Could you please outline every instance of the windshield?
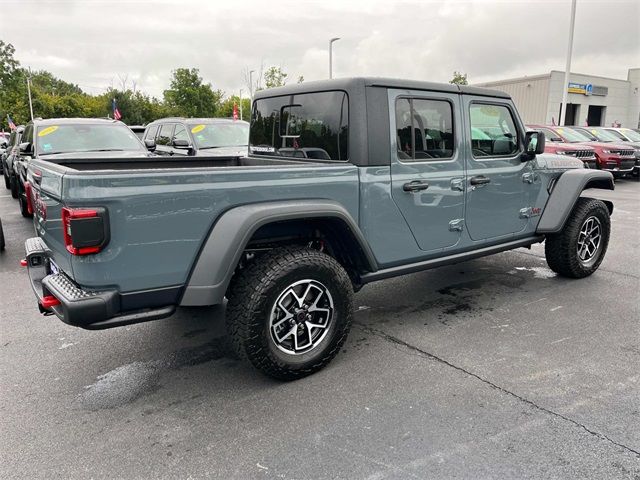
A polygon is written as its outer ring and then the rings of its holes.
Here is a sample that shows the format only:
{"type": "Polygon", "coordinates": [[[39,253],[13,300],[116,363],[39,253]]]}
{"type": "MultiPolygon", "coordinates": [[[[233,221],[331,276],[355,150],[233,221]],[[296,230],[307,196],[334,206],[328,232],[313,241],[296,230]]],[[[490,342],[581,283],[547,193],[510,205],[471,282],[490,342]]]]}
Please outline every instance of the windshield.
{"type": "Polygon", "coordinates": [[[614,134],[604,129],[588,128],[588,132],[598,139],[599,141],[606,142],[619,142],[621,139],[614,134]]]}
{"type": "Polygon", "coordinates": [[[236,121],[227,123],[191,124],[189,126],[198,148],[202,149],[211,148],[226,147],[247,146],[249,137],[249,126],[248,122],[236,121]]]}
{"type": "Polygon", "coordinates": [[[640,142],[640,133],[637,132],[631,129],[624,128],[620,130],[624,136],[633,142],[640,142]]]}
{"type": "Polygon", "coordinates": [[[592,141],[592,139],[586,136],[579,131],[563,128],[556,128],[556,132],[568,142],[570,143],[585,142],[592,141]]]}
{"type": "Polygon", "coordinates": [[[42,126],[38,127],[37,140],[37,153],[43,155],[62,153],[100,151],[122,151],[127,150],[146,151],[140,141],[126,126],[114,123],[106,123],[104,124],[71,124],[42,126]]]}

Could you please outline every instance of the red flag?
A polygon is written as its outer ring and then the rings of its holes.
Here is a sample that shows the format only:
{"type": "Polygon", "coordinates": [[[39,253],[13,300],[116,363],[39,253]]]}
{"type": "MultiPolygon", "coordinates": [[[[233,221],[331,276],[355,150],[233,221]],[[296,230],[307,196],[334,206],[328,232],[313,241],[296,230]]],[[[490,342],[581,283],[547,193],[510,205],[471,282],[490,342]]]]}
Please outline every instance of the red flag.
{"type": "Polygon", "coordinates": [[[237,104],[235,103],[234,102],[233,111],[233,120],[237,120],[239,119],[238,108],[237,104]]]}

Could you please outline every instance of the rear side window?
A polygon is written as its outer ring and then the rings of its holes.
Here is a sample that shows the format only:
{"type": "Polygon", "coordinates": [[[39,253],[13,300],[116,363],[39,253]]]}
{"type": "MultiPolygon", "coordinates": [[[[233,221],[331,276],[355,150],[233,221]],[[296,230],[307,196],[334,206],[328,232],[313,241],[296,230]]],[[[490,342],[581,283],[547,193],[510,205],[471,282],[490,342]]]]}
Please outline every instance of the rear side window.
{"type": "Polygon", "coordinates": [[[148,128],[145,134],[145,139],[151,139],[155,140],[155,136],[156,136],[158,130],[158,126],[157,125],[153,125],[148,128]]]}
{"type": "Polygon", "coordinates": [[[513,117],[509,108],[504,105],[473,103],[470,107],[470,120],[472,151],[474,158],[507,156],[512,156],[518,152],[518,134],[513,117]]]}
{"type": "Polygon", "coordinates": [[[250,153],[257,155],[277,155],[286,157],[344,161],[348,160],[348,122],[349,118],[347,93],[340,91],[301,94],[263,99],[255,101],[252,116],[250,134],[250,153]]]}
{"type": "Polygon", "coordinates": [[[168,124],[162,124],[159,134],[156,141],[158,145],[171,145],[173,126],[175,125],[167,123],[168,124]]]}
{"type": "Polygon", "coordinates": [[[398,158],[402,161],[423,161],[449,159],[453,157],[454,149],[453,114],[451,104],[445,100],[439,100],[415,98],[399,98],[396,103],[396,125],[398,158]]]}

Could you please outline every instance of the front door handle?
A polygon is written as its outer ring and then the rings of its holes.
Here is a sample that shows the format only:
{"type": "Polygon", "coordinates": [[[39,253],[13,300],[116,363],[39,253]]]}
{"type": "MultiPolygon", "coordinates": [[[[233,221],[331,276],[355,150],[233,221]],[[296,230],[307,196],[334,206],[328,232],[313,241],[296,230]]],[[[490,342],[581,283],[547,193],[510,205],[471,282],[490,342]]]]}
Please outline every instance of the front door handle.
{"type": "Polygon", "coordinates": [[[403,185],[403,191],[411,193],[423,190],[426,190],[429,186],[429,185],[426,181],[414,180],[403,185]]]}
{"type": "Polygon", "coordinates": [[[491,182],[491,179],[487,177],[482,175],[477,175],[479,176],[472,177],[470,180],[470,184],[474,186],[478,186],[487,184],[491,182]]]}

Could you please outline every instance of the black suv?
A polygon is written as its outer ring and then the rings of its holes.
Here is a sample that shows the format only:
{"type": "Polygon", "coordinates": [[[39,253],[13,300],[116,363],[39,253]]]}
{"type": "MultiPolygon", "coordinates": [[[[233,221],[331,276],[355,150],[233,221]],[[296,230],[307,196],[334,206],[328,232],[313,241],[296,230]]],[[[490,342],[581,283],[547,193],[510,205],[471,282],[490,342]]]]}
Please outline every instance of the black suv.
{"type": "Polygon", "coordinates": [[[11,133],[8,144],[1,158],[4,181],[7,189],[11,189],[11,193],[14,198],[18,198],[17,178],[13,167],[16,159],[18,158],[20,142],[24,128],[25,127],[21,125],[14,129],[11,133]]]}
{"type": "Polygon", "coordinates": [[[26,125],[19,146],[19,153],[13,167],[17,181],[17,190],[22,216],[32,216],[27,200],[26,174],[29,161],[35,159],[56,163],[75,158],[88,158],[101,159],[150,157],[150,154],[141,141],[125,124],[117,120],[89,118],[58,118],[54,119],[36,119],[26,125]]]}
{"type": "Polygon", "coordinates": [[[248,148],[249,125],[246,121],[218,118],[186,118],[176,117],[159,119],[147,125],[144,136],[145,145],[149,148],[155,147],[156,154],[163,155],[192,156],[246,156],[248,148]]]}

